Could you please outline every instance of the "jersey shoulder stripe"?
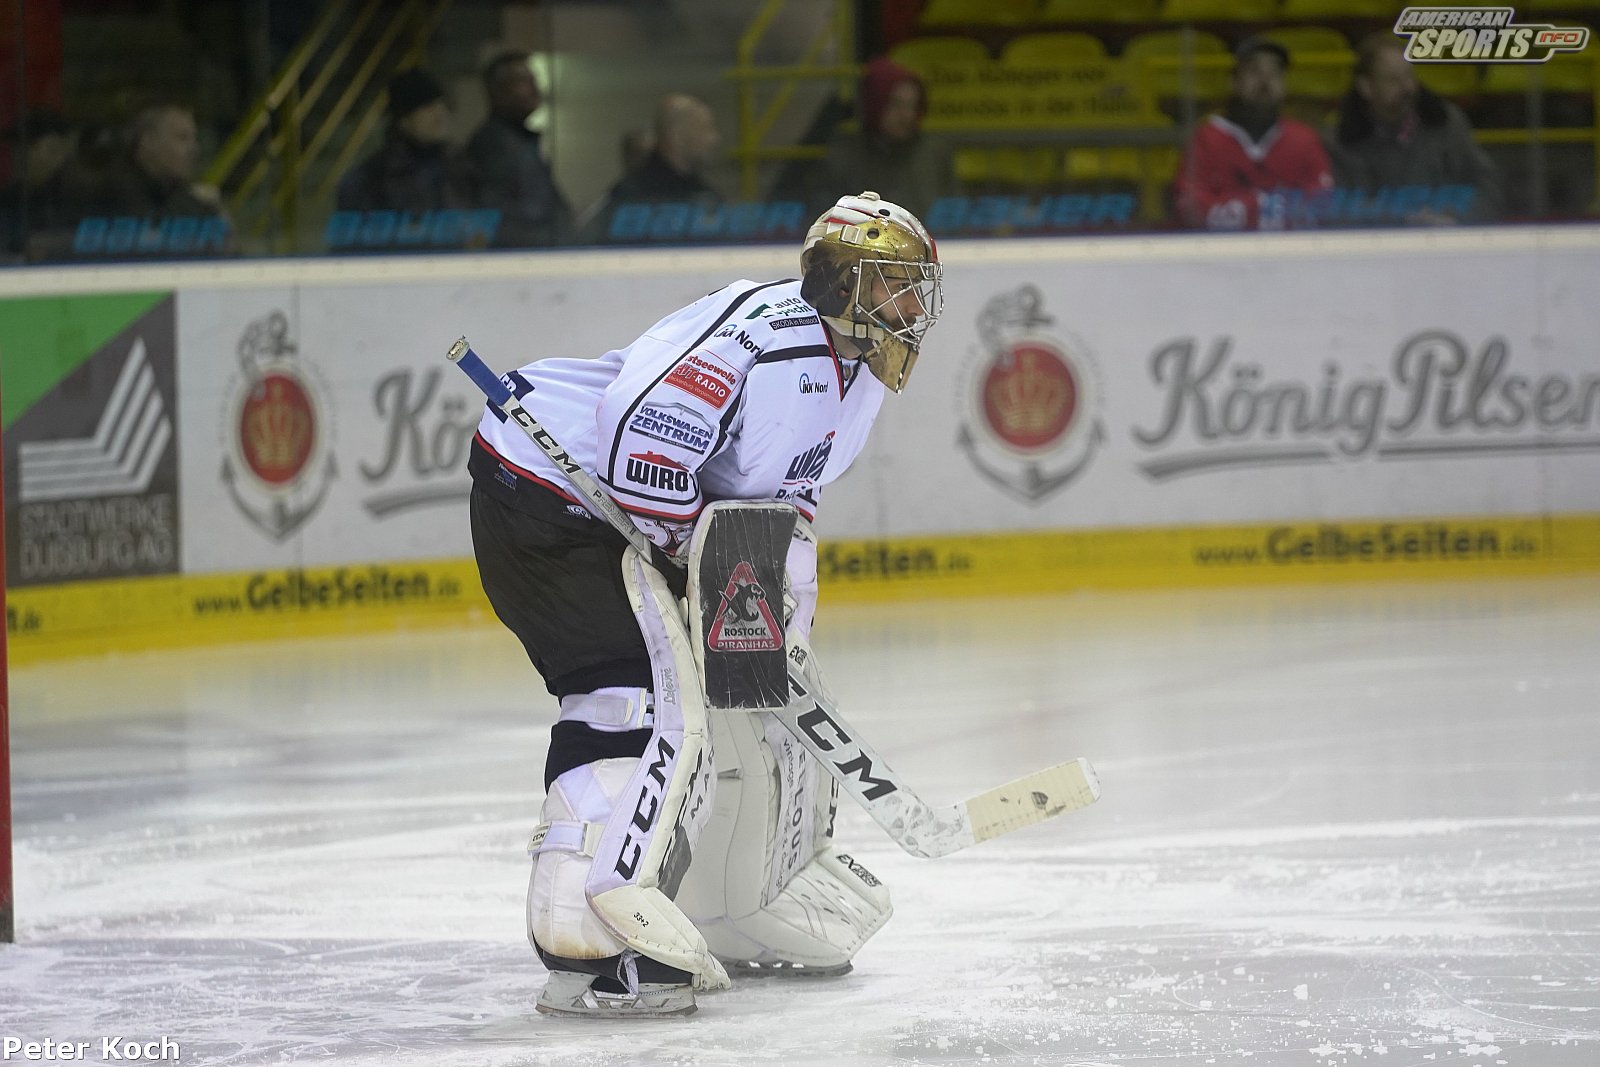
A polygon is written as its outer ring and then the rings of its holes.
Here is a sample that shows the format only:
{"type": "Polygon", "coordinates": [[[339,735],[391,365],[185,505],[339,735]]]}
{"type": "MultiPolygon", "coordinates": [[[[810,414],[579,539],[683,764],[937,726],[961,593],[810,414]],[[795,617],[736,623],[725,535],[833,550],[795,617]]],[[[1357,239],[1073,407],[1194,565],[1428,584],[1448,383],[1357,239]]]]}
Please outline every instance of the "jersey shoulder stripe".
{"type": "Polygon", "coordinates": [[[809,344],[792,347],[772,349],[764,352],[755,360],[756,364],[768,364],[810,358],[833,359],[833,350],[826,344],[809,344]]]}

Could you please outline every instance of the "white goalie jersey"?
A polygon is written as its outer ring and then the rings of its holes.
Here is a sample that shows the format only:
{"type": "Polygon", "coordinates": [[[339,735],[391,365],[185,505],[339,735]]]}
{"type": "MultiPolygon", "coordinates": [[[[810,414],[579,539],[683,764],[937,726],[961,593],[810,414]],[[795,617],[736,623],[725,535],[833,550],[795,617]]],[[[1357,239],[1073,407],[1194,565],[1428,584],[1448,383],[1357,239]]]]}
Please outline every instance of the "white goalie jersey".
{"type": "MultiPolygon", "coordinates": [[[[838,357],[815,310],[801,298],[799,279],[760,283],[742,279],[662,319],[629,345],[594,359],[542,359],[503,377],[522,404],[585,469],[591,471],[655,542],[671,552],[685,541],[704,505],[717,500],[784,501],[813,519],[821,487],[837,478],[862,451],[886,390],[871,373],[858,373],[859,363],[838,357]]],[[[570,498],[569,510],[582,507],[580,494],[566,483],[556,466],[492,405],[481,421],[475,444],[494,465],[493,477],[511,490],[528,481],[570,498]]]]}

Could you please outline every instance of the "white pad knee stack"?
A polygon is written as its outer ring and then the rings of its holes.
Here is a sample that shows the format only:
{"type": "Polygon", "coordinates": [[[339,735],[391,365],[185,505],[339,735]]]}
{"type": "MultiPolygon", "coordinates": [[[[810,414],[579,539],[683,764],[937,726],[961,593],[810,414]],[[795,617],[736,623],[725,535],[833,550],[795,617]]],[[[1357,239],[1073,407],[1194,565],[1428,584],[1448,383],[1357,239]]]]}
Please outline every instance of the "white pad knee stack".
{"type": "Polygon", "coordinates": [[[563,705],[563,718],[579,719],[603,731],[651,727],[652,735],[641,758],[604,759],[566,771],[554,781],[544,807],[545,824],[534,834],[528,908],[529,935],[549,953],[579,959],[605,958],[627,949],[694,975],[696,989],[726,988],[730,980],[700,934],[671,899],[711,809],[714,780],[705,713],[687,629],[664,579],[632,548],[623,557],[624,580],[652,663],[654,708],[647,712],[642,698],[630,703],[624,690],[605,690],[563,705]]]}
{"type": "Polygon", "coordinates": [[[621,953],[627,946],[591,911],[584,891],[604,824],[610,817],[638,762],[632,758],[602,760],[564,772],[551,785],[540,812],[543,822],[528,845],[533,861],[527,900],[527,923],[529,940],[553,955],[582,960],[601,959],[621,953]]]}
{"type": "Polygon", "coordinates": [[[714,710],[710,712],[716,746],[718,782],[713,810],[677,899],[718,957],[732,962],[824,969],[841,967],[893,913],[887,889],[858,863],[842,861],[831,849],[831,825],[836,797],[832,781],[770,714],[714,710]]]}

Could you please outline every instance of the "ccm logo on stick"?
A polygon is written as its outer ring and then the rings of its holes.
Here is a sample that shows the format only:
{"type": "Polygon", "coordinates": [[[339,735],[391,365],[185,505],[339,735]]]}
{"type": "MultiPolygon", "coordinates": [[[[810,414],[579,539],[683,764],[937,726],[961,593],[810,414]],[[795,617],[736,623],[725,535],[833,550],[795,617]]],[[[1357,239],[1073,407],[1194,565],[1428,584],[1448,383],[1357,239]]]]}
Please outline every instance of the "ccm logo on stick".
{"type": "MultiPolygon", "coordinates": [[[[822,751],[832,752],[836,744],[820,734],[816,728],[825,722],[841,746],[854,746],[853,740],[823,708],[814,704],[813,709],[798,717],[798,724],[822,751]]],[[[861,793],[868,800],[875,800],[899,789],[892,781],[873,777],[871,760],[858,750],[855,758],[845,762],[835,762],[835,766],[847,775],[854,775],[865,785],[870,786],[861,793]]]]}

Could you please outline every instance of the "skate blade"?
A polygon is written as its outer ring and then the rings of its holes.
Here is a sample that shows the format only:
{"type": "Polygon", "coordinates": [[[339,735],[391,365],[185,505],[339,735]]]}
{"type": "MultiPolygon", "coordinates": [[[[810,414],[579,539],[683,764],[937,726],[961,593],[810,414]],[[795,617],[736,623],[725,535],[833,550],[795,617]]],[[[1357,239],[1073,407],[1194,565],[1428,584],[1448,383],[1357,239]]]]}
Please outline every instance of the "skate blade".
{"type": "Polygon", "coordinates": [[[812,966],[786,962],[764,963],[752,961],[737,961],[721,960],[730,976],[749,977],[778,977],[798,979],[826,978],[846,975],[854,969],[850,961],[832,967],[812,966]]]}
{"type": "Polygon", "coordinates": [[[691,1003],[681,1007],[664,1010],[631,1007],[569,1007],[537,1002],[534,1007],[541,1014],[564,1018],[603,1018],[608,1020],[633,1019],[651,1019],[685,1017],[698,1012],[698,1005],[691,1003]]]}
{"type": "Polygon", "coordinates": [[[534,1006],[538,1012],[552,1016],[618,1019],[678,1017],[693,1014],[697,1009],[693,991],[688,987],[643,987],[637,996],[594,992],[586,983],[575,983],[564,977],[551,979],[534,1006]]]}

